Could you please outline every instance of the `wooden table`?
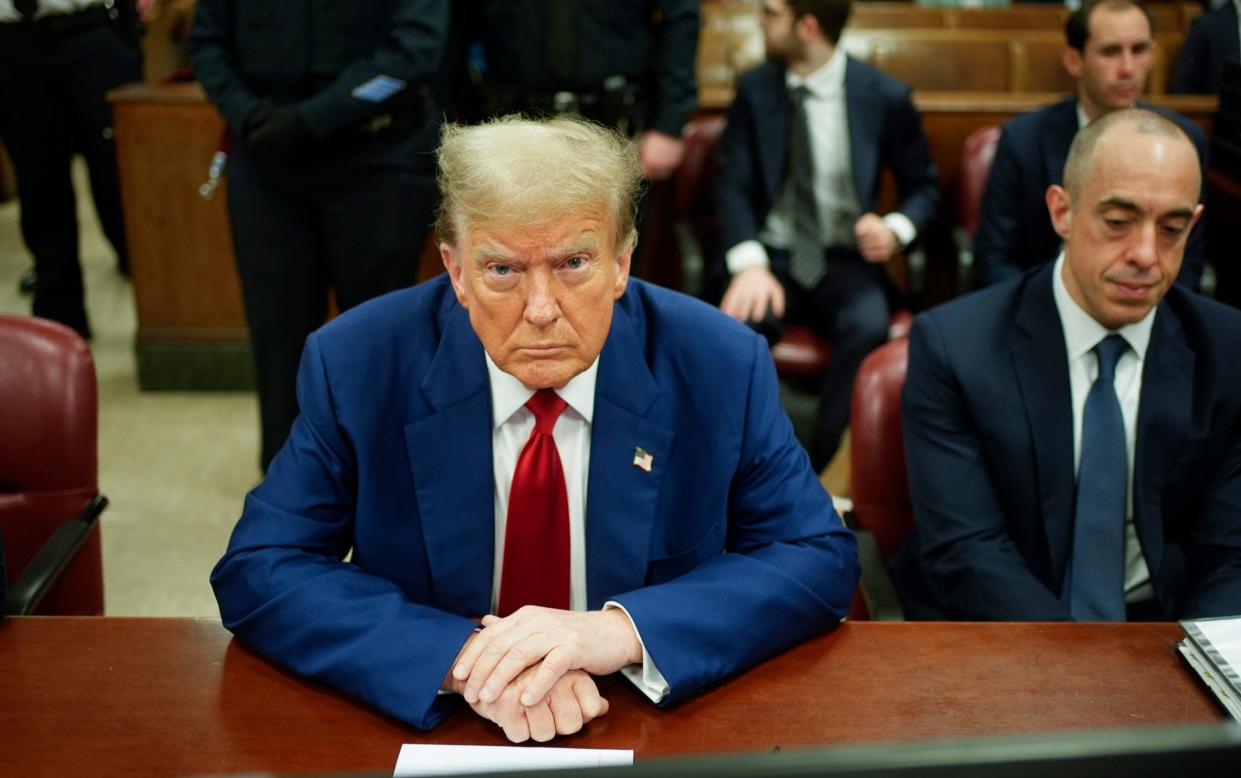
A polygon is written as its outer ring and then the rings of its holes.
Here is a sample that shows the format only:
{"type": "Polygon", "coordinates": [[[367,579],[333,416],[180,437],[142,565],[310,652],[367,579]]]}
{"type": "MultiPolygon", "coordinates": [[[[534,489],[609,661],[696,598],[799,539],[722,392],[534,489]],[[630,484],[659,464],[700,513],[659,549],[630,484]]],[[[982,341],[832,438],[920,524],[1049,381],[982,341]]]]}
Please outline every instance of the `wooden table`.
{"type": "MultiPolygon", "coordinates": [[[[1175,624],[936,624],[852,622],[671,710],[658,710],[617,679],[600,682],[612,710],[579,735],[559,741],[567,745],[635,749],[637,758],[708,752],[754,752],[838,744],[1219,722],[1225,713],[1176,654],[1180,631],[1175,624]]],[[[0,773],[7,775],[176,775],[249,771],[391,771],[402,742],[505,744],[498,729],[466,711],[458,712],[431,733],[423,733],[325,688],[283,672],[233,641],[217,623],[206,619],[16,618],[0,622],[0,773]]]]}

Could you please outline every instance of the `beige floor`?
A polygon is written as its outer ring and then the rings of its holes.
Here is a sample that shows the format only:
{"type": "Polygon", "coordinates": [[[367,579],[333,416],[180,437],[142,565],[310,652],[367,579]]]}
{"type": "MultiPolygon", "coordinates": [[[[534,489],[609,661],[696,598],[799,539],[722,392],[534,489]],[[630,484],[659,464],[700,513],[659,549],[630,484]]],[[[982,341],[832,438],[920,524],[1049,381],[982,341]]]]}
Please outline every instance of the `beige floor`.
{"type": "MultiPolygon", "coordinates": [[[[108,615],[218,615],[207,580],[211,567],[223,551],[247,490],[257,481],[257,409],[253,395],[246,393],[155,393],[138,391],[133,350],[135,317],[131,284],[116,271],[113,254],[98,228],[82,168],[75,168],[88,308],[95,336],[92,345],[99,382],[99,458],[101,491],[112,501],[102,518],[106,605],[108,615]]],[[[30,300],[17,294],[17,279],[31,263],[19,235],[17,204],[0,203],[0,313],[29,313],[30,300]]]]}

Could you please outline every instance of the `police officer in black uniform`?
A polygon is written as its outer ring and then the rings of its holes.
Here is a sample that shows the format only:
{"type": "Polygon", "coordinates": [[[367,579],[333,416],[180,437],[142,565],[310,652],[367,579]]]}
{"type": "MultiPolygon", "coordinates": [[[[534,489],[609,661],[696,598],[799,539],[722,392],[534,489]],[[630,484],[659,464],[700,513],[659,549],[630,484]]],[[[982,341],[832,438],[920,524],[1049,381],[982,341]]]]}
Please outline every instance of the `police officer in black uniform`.
{"type": "Polygon", "coordinates": [[[695,59],[698,35],[698,2],[691,0],[468,0],[454,4],[455,21],[465,40],[463,50],[477,43],[482,55],[476,66],[482,99],[464,112],[493,115],[515,112],[534,114],[574,113],[617,127],[639,139],[639,152],[647,178],[664,179],[676,170],[683,153],[682,128],[696,104],[695,59]]]}
{"type": "Polygon", "coordinates": [[[188,51],[198,80],[226,119],[235,141],[228,163],[228,206],[254,355],[262,425],[261,466],[265,469],[284,442],[297,412],[296,373],[305,339],[327,316],[329,286],[341,310],[415,281],[420,253],[432,222],[436,193],[433,156],[440,118],[429,97],[428,84],[440,67],[448,23],[448,0],[243,0],[199,0],[188,51]]]}
{"type": "Polygon", "coordinates": [[[91,334],[84,302],[83,278],[79,258],[76,200],[70,173],[71,157],[80,152],[87,162],[93,198],[103,232],[115,250],[121,271],[127,271],[128,263],[110,108],[104,95],[111,89],[142,79],[135,8],[132,0],[0,0],[0,136],[13,160],[18,185],[21,231],[25,243],[34,258],[38,284],[23,284],[23,291],[34,286],[33,314],[67,324],[88,339],[91,334]]]}

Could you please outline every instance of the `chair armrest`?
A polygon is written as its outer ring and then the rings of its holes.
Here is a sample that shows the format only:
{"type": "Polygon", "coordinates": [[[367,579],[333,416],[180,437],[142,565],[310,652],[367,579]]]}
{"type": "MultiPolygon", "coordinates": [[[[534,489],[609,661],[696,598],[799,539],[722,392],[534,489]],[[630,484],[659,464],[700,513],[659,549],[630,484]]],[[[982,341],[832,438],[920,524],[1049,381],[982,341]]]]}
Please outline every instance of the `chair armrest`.
{"type": "Polygon", "coordinates": [[[873,535],[867,530],[854,528],[853,532],[857,540],[859,561],[861,569],[861,592],[872,621],[905,621],[905,614],[885,560],[873,535]]]}
{"type": "Polygon", "coordinates": [[[106,496],[97,495],[80,516],[66,521],[57,528],[18,577],[8,592],[5,610],[8,615],[28,615],[33,612],[73,559],[92,531],[100,515],[108,503],[106,496]]]}

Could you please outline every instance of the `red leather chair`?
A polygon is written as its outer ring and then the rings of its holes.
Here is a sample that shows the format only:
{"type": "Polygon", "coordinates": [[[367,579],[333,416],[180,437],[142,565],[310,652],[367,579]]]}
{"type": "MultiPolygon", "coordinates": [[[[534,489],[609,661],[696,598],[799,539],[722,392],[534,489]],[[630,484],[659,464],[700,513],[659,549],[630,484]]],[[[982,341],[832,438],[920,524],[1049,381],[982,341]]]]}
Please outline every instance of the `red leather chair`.
{"type": "Polygon", "coordinates": [[[88,346],[76,332],[57,323],[31,317],[0,315],[0,530],[7,555],[9,612],[47,614],[100,615],[104,609],[102,565],[97,517],[106,504],[97,487],[97,399],[94,366],[88,346]]]}
{"type": "MultiPolygon", "coordinates": [[[[713,199],[718,141],[726,122],[722,115],[697,117],[688,123],[683,134],[685,149],[682,162],[674,178],[674,197],[678,220],[688,225],[699,242],[705,257],[716,252],[719,230],[713,199]]],[[[808,379],[823,373],[830,359],[831,347],[806,327],[794,325],[787,327],[782,337],[771,349],[778,375],[786,379],[808,379]]],[[[898,337],[907,331],[912,318],[910,312],[901,310],[893,313],[889,330],[890,337],[898,337]]]]}
{"type": "Polygon", "coordinates": [[[979,216],[982,198],[1001,133],[1001,127],[997,125],[989,125],[978,128],[965,139],[962,152],[960,182],[958,193],[958,223],[971,236],[976,234],[979,224],[979,216]]]}
{"type": "Polygon", "coordinates": [[[986,125],[972,132],[966,139],[963,146],[957,194],[957,212],[956,239],[959,257],[959,285],[962,291],[968,290],[971,284],[972,250],[972,241],[979,227],[981,204],[987,181],[1001,133],[1000,125],[986,125]]]}
{"type": "Polygon", "coordinates": [[[908,339],[903,337],[888,342],[868,355],[859,368],[853,391],[851,413],[851,454],[850,483],[853,506],[850,522],[858,536],[863,579],[850,616],[854,618],[866,616],[876,619],[896,619],[904,616],[888,574],[886,561],[896,554],[913,525],[913,514],[906,476],[901,426],[901,391],[905,380],[908,357],[908,339]]]}

